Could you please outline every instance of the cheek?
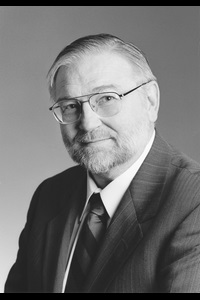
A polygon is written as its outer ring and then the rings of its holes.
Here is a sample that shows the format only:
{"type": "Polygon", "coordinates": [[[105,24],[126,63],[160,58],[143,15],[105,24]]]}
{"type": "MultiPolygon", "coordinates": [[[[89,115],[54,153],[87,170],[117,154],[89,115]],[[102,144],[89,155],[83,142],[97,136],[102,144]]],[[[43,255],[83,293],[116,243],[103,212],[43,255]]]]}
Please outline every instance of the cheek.
{"type": "Polygon", "coordinates": [[[104,125],[117,133],[117,135],[121,135],[119,136],[126,134],[126,132],[130,130],[131,127],[135,127],[136,123],[137,124],[141,117],[142,112],[141,111],[142,108],[134,107],[134,105],[124,105],[121,110],[118,114],[112,117],[106,118],[102,118],[101,120],[104,125]]]}
{"type": "Polygon", "coordinates": [[[60,125],[60,128],[62,136],[66,138],[65,139],[67,138],[69,142],[72,142],[75,137],[77,133],[77,131],[74,125],[60,125]]]}
{"type": "Polygon", "coordinates": [[[119,116],[120,122],[118,122],[119,126],[119,131],[120,129],[120,128],[124,130],[127,128],[134,127],[138,125],[141,121],[147,114],[145,106],[140,103],[132,103],[134,102],[128,104],[121,112],[119,116]]]}

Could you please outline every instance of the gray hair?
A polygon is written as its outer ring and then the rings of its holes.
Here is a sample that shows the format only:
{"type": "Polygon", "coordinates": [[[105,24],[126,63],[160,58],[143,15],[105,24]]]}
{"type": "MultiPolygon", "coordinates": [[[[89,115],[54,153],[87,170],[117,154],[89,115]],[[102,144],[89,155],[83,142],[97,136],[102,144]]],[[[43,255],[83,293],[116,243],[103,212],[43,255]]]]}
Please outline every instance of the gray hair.
{"type": "Polygon", "coordinates": [[[90,35],[80,38],[76,40],[64,48],[59,54],[52,65],[47,75],[48,85],[49,90],[51,99],[55,102],[55,86],[56,76],[60,67],[70,65],[79,58],[91,51],[101,52],[102,50],[107,51],[112,51],[121,55],[128,59],[134,66],[138,66],[147,80],[156,80],[156,78],[152,72],[145,54],[141,50],[131,43],[126,43],[121,39],[115,36],[108,34],[101,33],[103,34],[90,35]]]}

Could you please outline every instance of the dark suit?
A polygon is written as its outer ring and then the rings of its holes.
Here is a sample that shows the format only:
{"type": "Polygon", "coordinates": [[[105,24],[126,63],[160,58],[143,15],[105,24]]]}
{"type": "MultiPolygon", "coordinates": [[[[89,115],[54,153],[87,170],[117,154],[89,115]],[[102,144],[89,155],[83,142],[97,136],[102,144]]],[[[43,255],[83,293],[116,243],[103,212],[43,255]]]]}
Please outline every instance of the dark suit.
{"type": "MultiPolygon", "coordinates": [[[[90,274],[85,287],[85,292],[112,293],[135,293],[200,292],[200,166],[195,162],[177,151],[168,144],[157,134],[151,150],[128,189],[117,210],[108,229],[97,259],[90,274]]],[[[20,237],[19,250],[17,260],[10,272],[6,284],[5,292],[61,292],[62,282],[64,275],[66,263],[66,255],[76,215],[81,213],[85,199],[86,191],[86,171],[77,166],[46,180],[39,186],[34,195],[29,209],[27,223],[20,237]]]]}

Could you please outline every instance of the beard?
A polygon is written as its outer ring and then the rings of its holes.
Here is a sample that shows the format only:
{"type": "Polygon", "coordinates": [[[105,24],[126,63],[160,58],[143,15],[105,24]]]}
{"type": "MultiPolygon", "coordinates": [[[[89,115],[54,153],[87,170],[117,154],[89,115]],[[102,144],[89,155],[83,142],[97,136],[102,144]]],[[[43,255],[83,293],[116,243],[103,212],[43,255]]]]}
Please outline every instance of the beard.
{"type": "Polygon", "coordinates": [[[137,124],[134,128],[130,128],[124,132],[120,135],[114,131],[107,127],[103,125],[90,132],[79,132],[76,136],[73,141],[70,141],[67,135],[64,130],[61,130],[64,143],[69,154],[73,161],[77,163],[85,168],[93,174],[103,174],[107,173],[112,169],[118,166],[122,165],[136,157],[142,146],[147,142],[150,128],[150,124],[147,118],[142,118],[137,124]],[[105,140],[105,142],[95,143],[95,141],[99,141],[105,140]]]}

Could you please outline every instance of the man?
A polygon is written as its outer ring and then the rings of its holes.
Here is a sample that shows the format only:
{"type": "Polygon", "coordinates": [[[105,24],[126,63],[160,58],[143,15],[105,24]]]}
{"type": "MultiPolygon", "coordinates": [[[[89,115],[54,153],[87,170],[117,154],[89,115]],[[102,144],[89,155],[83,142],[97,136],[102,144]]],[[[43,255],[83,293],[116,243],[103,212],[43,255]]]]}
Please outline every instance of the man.
{"type": "Polygon", "coordinates": [[[5,288],[5,292],[79,293],[187,293],[200,292],[200,165],[172,147],[159,134],[155,126],[158,115],[160,97],[158,84],[143,53],[133,45],[108,34],[99,34],[80,38],[69,45],[59,54],[48,73],[49,87],[53,104],[50,109],[59,123],[64,143],[70,155],[78,165],[44,181],[35,192],[30,207],[25,227],[20,237],[17,259],[9,274],[5,288]]]}

